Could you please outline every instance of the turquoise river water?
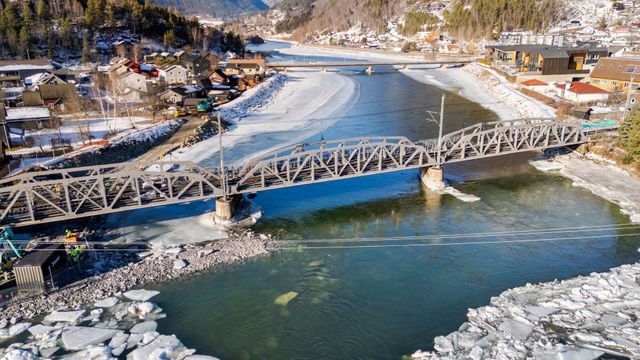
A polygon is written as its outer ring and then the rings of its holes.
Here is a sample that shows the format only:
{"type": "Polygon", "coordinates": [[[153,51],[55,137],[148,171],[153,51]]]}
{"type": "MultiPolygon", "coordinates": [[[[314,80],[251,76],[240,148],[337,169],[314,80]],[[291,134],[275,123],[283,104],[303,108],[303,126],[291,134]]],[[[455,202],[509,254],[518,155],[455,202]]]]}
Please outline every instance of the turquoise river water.
{"type": "MultiPolygon", "coordinates": [[[[155,300],[170,315],[159,323],[159,332],[177,335],[187,346],[224,359],[398,359],[418,349],[432,349],[434,337],[454,331],[465,321],[467,308],[483,306],[503,290],[530,282],[563,279],[638,260],[639,236],[624,236],[632,230],[619,230],[524,234],[517,237],[486,233],[629,223],[629,219],[616,206],[574,186],[561,176],[538,172],[527,161],[532,154],[446,167],[446,173],[460,191],[481,197],[481,201],[470,203],[424,191],[415,170],[260,193],[253,201],[266,211],[254,230],[278,233],[282,239],[296,240],[321,249],[300,249],[297,242],[284,243],[285,251],[187,279],[155,286],[161,293],[155,300]],[[487,243],[497,240],[562,238],[562,241],[487,243]],[[277,304],[274,299],[290,291],[299,294],[286,305],[277,304]],[[474,242],[461,245],[433,246],[453,242],[474,242]],[[476,234],[472,238],[454,234],[476,234]]],[[[403,135],[416,140],[435,136],[435,126],[424,121],[424,110],[438,110],[441,89],[414,81],[391,68],[369,75],[344,69],[344,74],[357,82],[360,96],[333,126],[309,140],[376,135],[403,135]]],[[[496,114],[449,92],[445,132],[480,121],[497,120],[496,114]]],[[[242,147],[260,147],[260,139],[228,151],[246,151],[242,147]]],[[[294,58],[273,52],[275,57],[294,58]]]]}

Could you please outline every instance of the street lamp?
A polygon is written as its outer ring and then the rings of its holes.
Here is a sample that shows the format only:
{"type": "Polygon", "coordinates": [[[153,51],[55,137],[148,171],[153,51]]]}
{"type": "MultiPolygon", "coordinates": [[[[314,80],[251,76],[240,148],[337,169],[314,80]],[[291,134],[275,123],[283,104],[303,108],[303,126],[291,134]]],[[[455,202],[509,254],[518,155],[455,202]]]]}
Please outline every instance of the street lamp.
{"type": "Polygon", "coordinates": [[[428,122],[432,122],[438,125],[439,129],[437,144],[437,163],[436,167],[440,169],[441,163],[441,149],[443,132],[444,110],[444,105],[446,96],[447,95],[443,93],[441,97],[441,107],[440,112],[426,111],[427,115],[426,119],[428,122]]]}
{"type": "Polygon", "coordinates": [[[219,149],[220,171],[220,175],[221,185],[223,193],[223,199],[227,201],[227,182],[226,173],[224,165],[223,147],[222,138],[222,127],[220,114],[218,111],[217,116],[217,120],[219,140],[219,149]]]}

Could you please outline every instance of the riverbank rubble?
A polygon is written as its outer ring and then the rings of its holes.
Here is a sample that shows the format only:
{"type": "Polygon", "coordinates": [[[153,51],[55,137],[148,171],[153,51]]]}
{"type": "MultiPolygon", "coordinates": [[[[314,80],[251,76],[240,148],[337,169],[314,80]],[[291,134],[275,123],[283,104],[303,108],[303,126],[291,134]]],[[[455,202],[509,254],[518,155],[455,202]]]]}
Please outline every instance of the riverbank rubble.
{"type": "Polygon", "coordinates": [[[638,323],[640,316],[640,263],[618,267],[604,273],[596,273],[567,280],[524,286],[508,290],[491,299],[490,305],[468,311],[468,320],[456,331],[446,336],[435,337],[435,352],[418,351],[411,356],[415,360],[444,359],[522,359],[526,358],[545,359],[595,359],[605,354],[635,358],[640,357],[640,329],[638,323]]]}
{"type": "Polygon", "coordinates": [[[160,292],[140,289],[123,293],[119,292],[110,297],[99,300],[94,304],[76,311],[55,311],[48,315],[39,324],[23,321],[18,317],[11,318],[10,323],[6,321],[0,322],[0,358],[4,360],[32,360],[44,358],[86,359],[99,360],[125,357],[129,360],[163,359],[168,360],[217,360],[216,356],[196,355],[196,350],[187,348],[175,335],[163,335],[156,331],[158,326],[157,320],[162,319],[167,316],[157,304],[149,301],[160,292]],[[2,338],[14,338],[16,341],[3,348],[2,338]]]}
{"type": "Polygon", "coordinates": [[[110,305],[122,292],[128,299],[145,302],[145,296],[134,291],[128,291],[148,284],[171,280],[195,274],[221,266],[265,255],[277,249],[274,239],[269,235],[257,234],[250,230],[235,231],[228,230],[228,238],[205,243],[183,245],[170,248],[162,247],[151,248],[145,251],[138,248],[130,248],[124,251],[122,245],[115,251],[109,251],[107,247],[93,253],[94,259],[90,268],[86,270],[91,276],[40,296],[33,296],[14,300],[0,309],[0,324],[10,322],[12,318],[30,319],[43,314],[58,311],[72,311],[81,309],[88,304],[99,306],[110,305]],[[182,266],[175,266],[176,262],[180,262],[182,266]]]}

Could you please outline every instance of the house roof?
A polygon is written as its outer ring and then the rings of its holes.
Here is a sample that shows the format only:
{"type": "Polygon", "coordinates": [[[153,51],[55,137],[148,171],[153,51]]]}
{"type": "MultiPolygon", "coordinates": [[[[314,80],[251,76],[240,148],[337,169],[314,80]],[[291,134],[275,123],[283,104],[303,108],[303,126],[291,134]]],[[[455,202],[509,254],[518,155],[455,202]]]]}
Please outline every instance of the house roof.
{"type": "Polygon", "coordinates": [[[50,111],[47,107],[25,106],[26,107],[6,108],[6,121],[21,121],[36,120],[49,119],[51,115],[50,111]]]}
{"type": "Polygon", "coordinates": [[[618,58],[602,58],[600,59],[591,73],[591,78],[598,78],[623,81],[629,81],[633,78],[640,83],[640,59],[636,58],[630,58],[620,57],[618,58]]]}
{"type": "Polygon", "coordinates": [[[182,96],[185,96],[203,90],[201,87],[193,85],[184,85],[186,86],[182,86],[173,88],[167,90],[167,92],[171,91],[182,96]]]}
{"type": "MultiPolygon", "coordinates": [[[[609,92],[589,84],[580,82],[572,82],[569,87],[568,91],[578,94],[608,94],[609,92]]],[[[560,89],[565,89],[566,84],[558,84],[556,87],[560,89]]]]}
{"type": "Polygon", "coordinates": [[[547,83],[537,79],[531,79],[529,80],[524,81],[520,84],[527,86],[546,86],[549,84],[547,83]]]}
{"type": "Polygon", "coordinates": [[[0,71],[8,71],[31,70],[45,70],[43,71],[54,69],[50,62],[46,59],[35,59],[33,60],[0,60],[0,71]]]}
{"type": "Polygon", "coordinates": [[[264,59],[230,59],[228,62],[229,65],[236,65],[247,64],[256,65],[264,67],[266,64],[266,60],[264,59]]]}

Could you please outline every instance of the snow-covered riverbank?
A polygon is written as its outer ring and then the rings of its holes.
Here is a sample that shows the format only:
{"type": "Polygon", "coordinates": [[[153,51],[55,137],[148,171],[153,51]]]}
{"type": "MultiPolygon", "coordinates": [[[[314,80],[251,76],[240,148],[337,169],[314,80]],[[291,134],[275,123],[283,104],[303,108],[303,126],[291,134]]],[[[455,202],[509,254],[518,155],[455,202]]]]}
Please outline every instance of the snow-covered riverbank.
{"type": "Polygon", "coordinates": [[[523,118],[555,118],[555,109],[521,93],[510,83],[492,70],[478,65],[473,64],[460,68],[446,69],[446,70],[418,68],[403,70],[403,73],[415,80],[436,86],[458,94],[494,112],[503,120],[507,120],[523,118]]]}
{"type": "MultiPolygon", "coordinates": [[[[400,72],[417,81],[436,86],[445,90],[456,93],[494,112],[503,120],[508,120],[522,118],[550,118],[555,117],[555,109],[521,93],[510,83],[494,71],[474,63],[461,68],[441,68],[437,66],[412,66],[400,72]]],[[[282,49],[270,44],[271,49],[276,48],[279,53],[283,54],[301,56],[322,56],[338,58],[343,57],[350,59],[373,61],[407,61],[416,59],[416,54],[394,53],[382,53],[378,54],[374,51],[360,51],[356,49],[327,49],[320,47],[312,47],[286,44],[282,49]]]]}
{"type": "Polygon", "coordinates": [[[605,273],[595,273],[588,276],[534,285],[528,284],[524,286],[508,290],[491,299],[491,304],[477,309],[469,309],[468,320],[456,331],[446,336],[440,336],[435,338],[435,352],[417,351],[411,358],[416,360],[439,359],[596,359],[605,353],[633,358],[640,358],[640,328],[637,323],[640,310],[640,263],[612,269],[605,273]]]}
{"type": "MultiPolygon", "coordinates": [[[[278,80],[271,83],[272,91],[250,93],[253,89],[246,93],[247,101],[241,98],[229,104],[223,111],[231,125],[223,137],[224,149],[233,151],[229,156],[225,155],[225,159],[238,162],[278,148],[298,142],[320,132],[338,120],[336,113],[346,111],[358,93],[357,84],[346,76],[333,73],[323,73],[315,71],[290,71],[287,76],[277,75],[278,80]],[[243,151],[233,148],[242,143],[254,143],[252,147],[243,151]],[[264,141],[286,132],[291,133],[287,136],[279,136],[276,141],[264,141]]],[[[219,147],[218,137],[215,137],[173,153],[173,158],[198,162],[203,162],[218,153],[219,147]]]]}
{"type": "Polygon", "coordinates": [[[585,188],[594,194],[618,205],[623,213],[627,214],[632,222],[640,223],[640,180],[633,177],[610,161],[592,153],[588,153],[584,156],[577,153],[562,154],[549,159],[531,161],[531,164],[541,171],[557,171],[562,175],[572,180],[574,186],[585,188]]]}

